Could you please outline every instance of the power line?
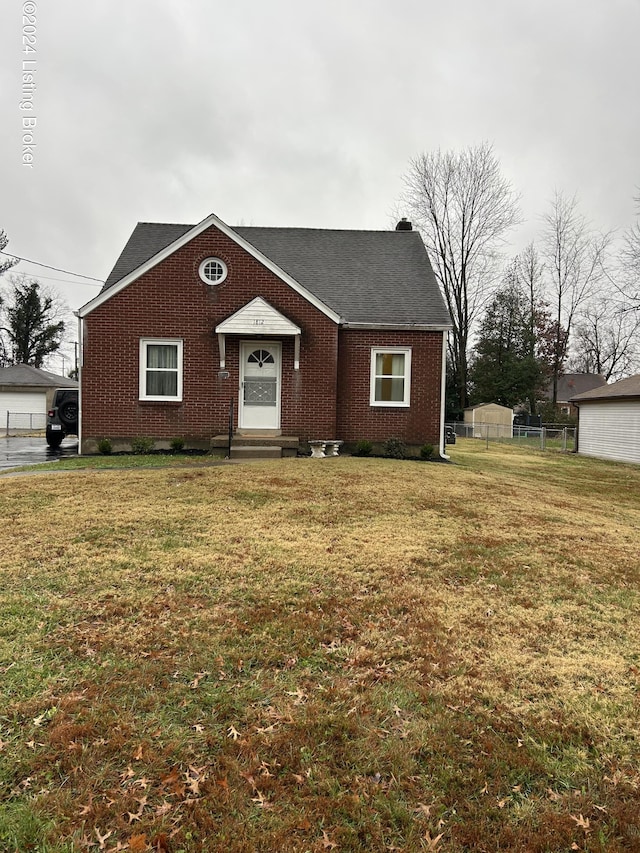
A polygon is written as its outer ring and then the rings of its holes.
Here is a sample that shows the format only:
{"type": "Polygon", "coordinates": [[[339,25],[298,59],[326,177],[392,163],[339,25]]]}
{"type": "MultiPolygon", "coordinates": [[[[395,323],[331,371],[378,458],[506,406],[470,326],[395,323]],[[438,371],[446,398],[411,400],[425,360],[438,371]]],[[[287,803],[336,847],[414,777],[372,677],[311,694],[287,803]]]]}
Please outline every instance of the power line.
{"type": "Polygon", "coordinates": [[[86,279],[104,284],[104,281],[93,277],[87,276],[59,268],[48,265],[8,253],[4,252],[0,252],[0,254],[17,259],[17,260],[32,264],[66,274],[86,279]]]}

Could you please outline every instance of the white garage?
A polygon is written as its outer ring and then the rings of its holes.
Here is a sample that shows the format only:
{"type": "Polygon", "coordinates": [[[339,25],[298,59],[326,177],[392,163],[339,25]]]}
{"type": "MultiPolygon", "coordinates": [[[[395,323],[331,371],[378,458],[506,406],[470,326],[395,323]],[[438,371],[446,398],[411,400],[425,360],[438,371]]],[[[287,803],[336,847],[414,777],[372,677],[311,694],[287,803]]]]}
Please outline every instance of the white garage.
{"type": "Polygon", "coordinates": [[[15,365],[0,369],[0,434],[38,430],[44,430],[46,423],[46,413],[53,397],[54,389],[62,387],[78,388],[78,383],[65,377],[42,370],[29,365],[15,365]]]}
{"type": "Polygon", "coordinates": [[[640,373],[609,385],[602,386],[574,397],[570,400],[578,407],[579,414],[578,427],[578,453],[610,460],[640,464],[640,373]]]}

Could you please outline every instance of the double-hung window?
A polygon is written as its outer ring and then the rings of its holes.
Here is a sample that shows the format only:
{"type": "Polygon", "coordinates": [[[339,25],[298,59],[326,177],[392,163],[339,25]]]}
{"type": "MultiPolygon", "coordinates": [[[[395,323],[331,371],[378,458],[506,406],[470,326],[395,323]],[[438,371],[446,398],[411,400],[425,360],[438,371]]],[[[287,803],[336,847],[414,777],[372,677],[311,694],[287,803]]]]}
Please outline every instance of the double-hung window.
{"type": "Polygon", "coordinates": [[[140,339],[140,399],[155,401],[182,401],[183,341],[175,339],[140,339]]]}
{"type": "Polygon", "coordinates": [[[371,350],[370,393],[370,406],[408,407],[410,403],[411,355],[411,348],[389,347],[391,348],[375,348],[371,350]]]}

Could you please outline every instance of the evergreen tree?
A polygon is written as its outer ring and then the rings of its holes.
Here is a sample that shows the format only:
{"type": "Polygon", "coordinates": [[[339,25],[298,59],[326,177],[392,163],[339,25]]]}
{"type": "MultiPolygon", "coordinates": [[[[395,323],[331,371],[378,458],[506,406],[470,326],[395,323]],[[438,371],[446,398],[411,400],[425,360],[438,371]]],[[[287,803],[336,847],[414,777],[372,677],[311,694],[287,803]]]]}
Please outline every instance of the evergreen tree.
{"type": "Polygon", "coordinates": [[[13,364],[28,364],[41,368],[47,356],[58,350],[61,344],[65,326],[64,321],[56,320],[57,311],[52,297],[41,294],[39,282],[22,275],[11,278],[12,290],[8,306],[5,311],[6,319],[2,330],[6,339],[4,347],[6,360],[13,364]]]}
{"type": "Polygon", "coordinates": [[[515,279],[512,267],[507,273],[504,286],[498,291],[488,307],[482,320],[471,368],[472,397],[473,403],[496,402],[511,408],[516,405],[527,403],[532,411],[550,374],[555,351],[553,344],[557,337],[556,325],[544,303],[537,303],[532,310],[527,298],[515,279]]]}

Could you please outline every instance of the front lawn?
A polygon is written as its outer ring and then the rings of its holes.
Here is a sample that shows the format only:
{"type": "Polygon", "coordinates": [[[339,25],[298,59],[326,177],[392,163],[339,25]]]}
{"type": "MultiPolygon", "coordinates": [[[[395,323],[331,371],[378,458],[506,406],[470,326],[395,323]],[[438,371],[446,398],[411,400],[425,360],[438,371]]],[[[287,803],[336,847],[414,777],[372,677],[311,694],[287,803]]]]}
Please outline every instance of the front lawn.
{"type": "Polygon", "coordinates": [[[281,460],[247,465],[45,474],[0,479],[0,851],[67,853],[74,851],[386,851],[626,851],[640,848],[640,559],[640,468],[461,440],[449,449],[455,465],[354,458],[281,460]]]}

